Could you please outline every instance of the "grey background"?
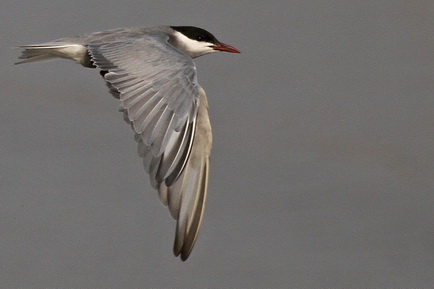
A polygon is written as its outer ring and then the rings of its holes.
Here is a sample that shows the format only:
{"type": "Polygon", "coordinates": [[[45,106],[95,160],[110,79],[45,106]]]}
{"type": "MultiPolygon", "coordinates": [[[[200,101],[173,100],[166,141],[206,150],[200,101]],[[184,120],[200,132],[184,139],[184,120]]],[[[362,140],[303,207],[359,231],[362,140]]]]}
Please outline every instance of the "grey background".
{"type": "Polygon", "coordinates": [[[434,125],[434,5],[432,1],[65,1],[3,1],[0,12],[1,94],[0,119],[0,288],[434,288],[434,223],[433,219],[434,125]],[[215,54],[197,59],[199,81],[208,93],[214,141],[208,203],[201,234],[190,259],[185,264],[172,256],[174,222],[150,186],[139,159],[131,131],[117,111],[118,102],[111,97],[97,72],[64,60],[19,66],[13,65],[20,52],[9,48],[16,45],[43,42],[61,37],[125,26],[158,24],[194,25],[208,29],[220,39],[240,49],[241,55],[215,54]]]}

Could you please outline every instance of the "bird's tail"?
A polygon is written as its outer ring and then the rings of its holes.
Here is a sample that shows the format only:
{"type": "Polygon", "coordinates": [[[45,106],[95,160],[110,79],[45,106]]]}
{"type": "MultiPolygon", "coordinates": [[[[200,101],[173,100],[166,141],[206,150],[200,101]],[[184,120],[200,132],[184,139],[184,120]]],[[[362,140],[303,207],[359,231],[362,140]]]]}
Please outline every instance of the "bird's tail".
{"type": "Polygon", "coordinates": [[[81,64],[84,59],[84,56],[86,52],[86,47],[82,45],[76,44],[55,43],[49,43],[26,45],[17,47],[23,49],[21,56],[18,58],[23,60],[15,63],[16,64],[34,62],[48,60],[56,58],[62,58],[71,59],[81,64]]]}

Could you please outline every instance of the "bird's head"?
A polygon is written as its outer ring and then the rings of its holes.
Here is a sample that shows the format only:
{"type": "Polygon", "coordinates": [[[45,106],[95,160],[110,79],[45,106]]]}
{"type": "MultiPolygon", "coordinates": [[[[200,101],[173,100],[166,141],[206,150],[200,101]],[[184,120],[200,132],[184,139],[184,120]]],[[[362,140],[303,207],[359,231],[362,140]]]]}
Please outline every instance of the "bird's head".
{"type": "Polygon", "coordinates": [[[222,51],[233,53],[240,53],[239,50],[227,44],[225,44],[217,40],[214,35],[207,31],[203,29],[191,26],[171,26],[171,28],[175,30],[174,34],[175,40],[172,45],[181,50],[191,57],[194,58],[210,53],[222,51]]]}

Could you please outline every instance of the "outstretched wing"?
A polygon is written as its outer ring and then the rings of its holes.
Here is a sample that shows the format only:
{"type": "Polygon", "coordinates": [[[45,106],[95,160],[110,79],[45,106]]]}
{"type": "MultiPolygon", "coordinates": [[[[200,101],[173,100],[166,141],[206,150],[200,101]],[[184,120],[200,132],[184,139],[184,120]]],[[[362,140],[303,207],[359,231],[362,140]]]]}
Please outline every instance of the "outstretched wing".
{"type": "Polygon", "coordinates": [[[168,206],[173,217],[178,220],[174,251],[177,257],[180,253],[183,260],[187,259],[194,244],[202,217],[207,187],[209,154],[211,149],[211,132],[208,118],[206,98],[204,91],[197,82],[195,65],[189,57],[169,44],[167,35],[158,36],[152,35],[119,42],[105,43],[88,43],[87,49],[93,63],[102,73],[110,88],[112,94],[118,97],[122,103],[125,117],[135,131],[139,154],[143,159],[145,169],[150,175],[151,182],[154,188],[158,189],[162,203],[168,206]],[[197,128],[199,122],[202,135],[199,137],[197,128]]]}

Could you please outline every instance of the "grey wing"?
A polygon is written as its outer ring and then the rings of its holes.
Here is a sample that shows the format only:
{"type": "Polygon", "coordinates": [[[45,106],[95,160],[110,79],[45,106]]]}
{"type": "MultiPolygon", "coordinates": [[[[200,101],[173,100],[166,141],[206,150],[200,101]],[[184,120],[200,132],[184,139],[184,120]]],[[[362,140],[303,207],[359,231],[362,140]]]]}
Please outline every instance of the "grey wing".
{"type": "Polygon", "coordinates": [[[88,44],[88,51],[95,66],[100,69],[113,94],[120,99],[126,119],[135,131],[139,154],[143,159],[145,169],[150,175],[151,182],[154,188],[158,189],[161,202],[168,206],[173,217],[178,220],[174,251],[177,257],[180,253],[183,260],[187,259],[196,239],[203,212],[207,189],[208,165],[211,143],[211,132],[209,124],[205,94],[197,82],[196,69],[191,59],[167,43],[167,37],[161,35],[161,38],[145,37],[120,42],[88,44]],[[199,122],[201,131],[206,133],[199,137],[197,127],[199,122]],[[203,148],[202,143],[210,143],[203,148]],[[204,130],[204,122],[207,126],[204,130]]]}

